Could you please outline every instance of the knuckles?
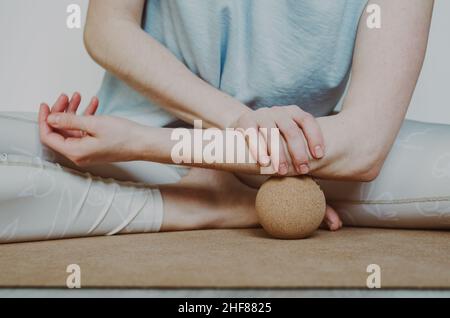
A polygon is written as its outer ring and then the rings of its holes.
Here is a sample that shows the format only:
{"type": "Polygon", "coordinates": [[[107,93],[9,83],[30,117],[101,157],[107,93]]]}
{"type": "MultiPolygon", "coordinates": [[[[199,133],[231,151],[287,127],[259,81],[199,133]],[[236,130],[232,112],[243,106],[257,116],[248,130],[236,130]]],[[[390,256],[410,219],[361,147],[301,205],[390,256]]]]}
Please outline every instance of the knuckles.
{"type": "Polygon", "coordinates": [[[287,109],[293,112],[296,112],[305,113],[299,106],[295,105],[291,105],[287,106],[287,109]]]}

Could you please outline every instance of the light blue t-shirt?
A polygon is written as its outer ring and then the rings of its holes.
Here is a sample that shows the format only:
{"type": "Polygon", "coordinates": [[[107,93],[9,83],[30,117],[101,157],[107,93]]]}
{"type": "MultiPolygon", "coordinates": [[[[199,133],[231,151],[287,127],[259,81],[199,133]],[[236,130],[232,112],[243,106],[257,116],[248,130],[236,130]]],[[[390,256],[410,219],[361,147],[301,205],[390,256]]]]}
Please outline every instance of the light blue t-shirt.
{"type": "MultiPolygon", "coordinates": [[[[350,70],[358,22],[368,0],[148,0],[144,12],[143,29],[167,48],[194,73],[207,82],[253,108],[295,104],[316,116],[327,115],[333,110],[344,92],[350,70]]],[[[99,113],[126,117],[141,123],[153,126],[163,126],[175,121],[174,117],[130,88],[111,74],[106,73],[99,95],[101,103],[99,113]]]]}

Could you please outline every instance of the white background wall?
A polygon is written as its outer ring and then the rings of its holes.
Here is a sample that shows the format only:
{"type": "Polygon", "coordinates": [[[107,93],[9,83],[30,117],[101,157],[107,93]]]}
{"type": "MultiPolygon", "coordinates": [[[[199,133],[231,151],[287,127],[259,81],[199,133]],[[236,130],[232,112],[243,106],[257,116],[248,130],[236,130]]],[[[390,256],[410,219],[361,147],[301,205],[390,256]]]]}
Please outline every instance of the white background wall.
{"type": "Polygon", "coordinates": [[[92,61],[83,46],[83,29],[67,29],[66,24],[67,15],[66,11],[68,4],[79,4],[83,11],[83,25],[87,8],[88,0],[0,0],[0,111],[25,111],[36,110],[41,101],[52,102],[64,91],[69,94],[76,90],[80,92],[87,99],[96,94],[103,75],[103,70],[92,61]]]}
{"type": "MultiPolygon", "coordinates": [[[[83,23],[88,0],[0,0],[0,111],[35,111],[41,101],[51,102],[62,92],[70,93],[77,90],[87,97],[94,95],[99,87],[103,72],[90,58],[85,51],[82,42],[82,29],[67,29],[66,24],[66,9],[69,4],[79,4],[83,10],[83,23]]],[[[450,123],[450,104],[449,100],[450,82],[450,0],[436,0],[434,16],[428,51],[423,71],[408,114],[408,118],[435,122],[450,123]]]]}

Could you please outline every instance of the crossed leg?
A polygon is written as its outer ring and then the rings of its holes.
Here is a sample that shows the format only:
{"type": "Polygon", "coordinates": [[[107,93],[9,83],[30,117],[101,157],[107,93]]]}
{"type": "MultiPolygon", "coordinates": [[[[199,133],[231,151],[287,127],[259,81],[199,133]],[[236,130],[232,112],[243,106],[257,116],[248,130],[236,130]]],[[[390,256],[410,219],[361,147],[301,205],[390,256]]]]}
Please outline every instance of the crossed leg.
{"type": "Polygon", "coordinates": [[[258,225],[254,205],[256,190],[244,184],[231,173],[195,168],[190,169],[148,162],[134,162],[109,164],[81,169],[44,146],[39,141],[36,114],[20,113],[1,113],[0,121],[0,242],[8,242],[123,233],[149,232],[214,228],[228,228],[253,227],[258,225]]]}

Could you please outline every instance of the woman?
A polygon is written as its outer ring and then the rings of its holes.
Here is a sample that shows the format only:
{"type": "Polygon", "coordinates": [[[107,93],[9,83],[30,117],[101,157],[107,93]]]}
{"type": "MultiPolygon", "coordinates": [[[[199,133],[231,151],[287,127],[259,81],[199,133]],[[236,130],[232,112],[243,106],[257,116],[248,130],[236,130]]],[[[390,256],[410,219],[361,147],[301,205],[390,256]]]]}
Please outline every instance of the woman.
{"type": "MultiPolygon", "coordinates": [[[[248,129],[279,128],[283,148],[277,153],[270,148],[269,138],[257,149],[250,147],[259,165],[266,166],[279,159],[274,168],[278,175],[309,174],[319,178],[328,200],[338,211],[344,222],[351,225],[426,228],[449,228],[448,191],[450,183],[443,167],[429,164],[429,158],[446,158],[444,149],[450,145],[450,127],[403,121],[423,62],[434,1],[413,0],[271,1],[190,1],[98,0],[90,3],[85,33],[86,47],[93,58],[108,71],[99,95],[101,103],[99,113],[112,116],[93,116],[99,101],[94,98],[83,116],[74,115],[81,101],[77,93],[70,100],[63,94],[51,109],[45,104],[41,105],[39,120],[40,140],[84,169],[80,169],[30,138],[36,125],[4,114],[2,126],[21,125],[23,131],[29,129],[28,140],[2,141],[9,190],[2,195],[1,241],[12,241],[135,232],[258,226],[253,203],[260,182],[241,174],[196,168],[182,168],[153,162],[168,162],[171,146],[169,127],[180,127],[179,119],[190,125],[199,118],[205,127],[248,129]],[[382,26],[379,30],[367,27],[364,7],[374,4],[382,7],[382,26]],[[351,67],[351,75],[340,114],[331,113],[345,91],[351,67]],[[91,173],[76,173],[51,162],[91,173]],[[13,148],[10,144],[22,146],[27,156],[13,148]],[[32,189],[22,190],[31,181],[32,189]],[[141,183],[125,183],[107,178],[141,183]]],[[[343,224],[337,212],[328,205],[324,221],[330,230],[338,230],[343,224]]]]}

